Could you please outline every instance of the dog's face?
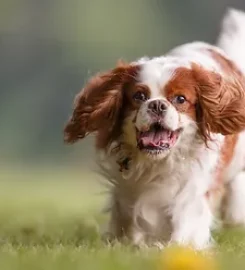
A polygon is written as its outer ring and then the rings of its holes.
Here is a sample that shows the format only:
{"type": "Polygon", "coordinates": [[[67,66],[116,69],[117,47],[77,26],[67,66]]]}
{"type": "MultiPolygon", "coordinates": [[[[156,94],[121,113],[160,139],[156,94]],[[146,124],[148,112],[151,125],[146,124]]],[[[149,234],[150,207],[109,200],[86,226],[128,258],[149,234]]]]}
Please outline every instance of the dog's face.
{"type": "Polygon", "coordinates": [[[211,132],[229,134],[240,129],[237,116],[241,116],[239,110],[234,110],[234,103],[241,107],[237,98],[232,101],[233,105],[227,102],[227,92],[231,98],[233,94],[238,92],[236,83],[228,85],[219,74],[207,70],[191,62],[189,66],[181,66],[164,58],[160,61],[148,60],[141,63],[129,64],[122,64],[107,73],[95,75],[76,98],[73,114],[65,129],[65,141],[72,143],[92,132],[97,132],[97,148],[106,148],[114,141],[120,142],[129,146],[136,151],[150,158],[157,159],[163,159],[170,153],[173,148],[184,145],[188,140],[191,144],[190,138],[198,136],[207,142],[211,132]]]}
{"type": "Polygon", "coordinates": [[[196,121],[196,114],[197,94],[192,79],[190,70],[181,68],[177,69],[173,69],[173,67],[164,67],[164,64],[153,65],[151,62],[142,66],[138,74],[137,81],[132,82],[125,87],[127,102],[132,105],[125,108],[125,113],[122,128],[123,141],[139,150],[143,154],[151,158],[158,159],[164,158],[170,153],[172,148],[176,147],[179,144],[186,143],[185,136],[192,137],[197,133],[198,129],[196,121]]]}

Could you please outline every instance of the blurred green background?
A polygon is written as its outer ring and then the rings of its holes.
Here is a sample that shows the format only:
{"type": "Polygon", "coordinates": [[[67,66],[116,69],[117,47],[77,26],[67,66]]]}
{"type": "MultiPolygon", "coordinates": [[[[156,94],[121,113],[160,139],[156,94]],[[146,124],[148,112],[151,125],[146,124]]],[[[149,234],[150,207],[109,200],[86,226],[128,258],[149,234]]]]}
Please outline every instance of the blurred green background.
{"type": "Polygon", "coordinates": [[[91,139],[74,146],[64,146],[62,129],[71,112],[74,95],[78,92],[89,77],[97,71],[112,68],[120,57],[130,61],[146,55],[151,56],[162,55],[168,50],[179,44],[196,40],[215,42],[219,32],[220,22],[225,11],[228,6],[245,9],[245,0],[208,0],[204,1],[190,0],[127,0],[121,1],[115,0],[0,0],[0,7],[0,122],[1,138],[0,142],[1,156],[0,161],[2,166],[27,165],[47,165],[52,166],[57,165],[68,166],[73,165],[80,167],[89,164],[94,153],[91,149],[91,139]]]}
{"type": "MultiPolygon", "coordinates": [[[[118,246],[111,249],[100,242],[99,228],[107,219],[100,212],[105,196],[97,177],[93,172],[93,138],[89,138],[73,146],[66,146],[63,142],[63,128],[71,112],[74,97],[91,75],[98,71],[112,68],[119,59],[134,60],[143,56],[160,56],[175,46],[196,40],[200,40],[214,43],[219,32],[221,20],[228,6],[245,9],[245,0],[123,0],[0,0],[0,154],[0,260],[2,269],[60,269],[128,269],[153,269],[156,260],[147,251],[146,258],[140,253],[134,253],[126,247],[118,246]]],[[[215,236],[220,250],[245,258],[245,234],[243,230],[236,232],[225,232],[215,236]]],[[[227,269],[235,269],[231,262],[231,268],[228,264],[227,269]]]]}

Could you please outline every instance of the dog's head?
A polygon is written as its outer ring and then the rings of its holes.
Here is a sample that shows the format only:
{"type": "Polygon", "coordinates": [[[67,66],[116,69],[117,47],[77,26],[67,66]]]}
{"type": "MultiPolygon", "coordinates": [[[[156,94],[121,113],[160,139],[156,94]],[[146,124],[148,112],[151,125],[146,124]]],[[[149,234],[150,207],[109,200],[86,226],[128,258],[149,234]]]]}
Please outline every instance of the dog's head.
{"type": "Polygon", "coordinates": [[[189,66],[180,66],[171,58],[159,58],[154,60],[147,60],[129,64],[121,63],[114,69],[104,73],[95,75],[75,98],[75,104],[73,113],[65,128],[65,142],[73,143],[91,133],[96,132],[97,147],[104,150],[114,141],[120,141],[150,158],[159,159],[165,158],[172,150],[179,145],[186,143],[186,138],[199,137],[206,143],[210,138],[210,133],[220,133],[224,135],[238,132],[245,127],[244,88],[240,81],[234,78],[227,81],[219,74],[206,69],[192,62],[189,66]]]}

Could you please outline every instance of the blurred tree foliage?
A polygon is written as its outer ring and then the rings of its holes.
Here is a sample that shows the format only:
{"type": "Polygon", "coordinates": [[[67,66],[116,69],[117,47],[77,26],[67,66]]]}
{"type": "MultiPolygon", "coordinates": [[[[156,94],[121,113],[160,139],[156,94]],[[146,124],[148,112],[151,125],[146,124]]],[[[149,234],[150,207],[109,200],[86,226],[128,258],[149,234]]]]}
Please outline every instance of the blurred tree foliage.
{"type": "Polygon", "coordinates": [[[245,9],[245,1],[211,0],[202,1],[192,0],[126,0],[122,1],[116,0],[3,0],[0,4],[0,79],[1,83],[0,98],[1,161],[14,160],[35,161],[46,160],[50,162],[60,162],[69,159],[73,156],[87,157],[90,152],[90,143],[83,143],[78,147],[67,147],[63,146],[62,130],[65,122],[70,114],[74,95],[78,92],[89,77],[99,70],[111,68],[120,57],[130,61],[145,55],[152,56],[164,54],[167,50],[179,44],[196,40],[215,42],[219,29],[220,21],[227,7],[230,6],[245,9]]]}

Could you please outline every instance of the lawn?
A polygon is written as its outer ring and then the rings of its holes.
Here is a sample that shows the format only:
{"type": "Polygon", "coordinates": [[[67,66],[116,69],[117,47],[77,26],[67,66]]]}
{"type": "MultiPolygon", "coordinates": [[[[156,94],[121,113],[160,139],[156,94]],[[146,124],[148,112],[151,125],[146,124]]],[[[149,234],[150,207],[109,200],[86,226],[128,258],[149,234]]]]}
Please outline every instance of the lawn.
{"type": "MultiPolygon", "coordinates": [[[[48,169],[44,170],[36,169],[26,170],[22,168],[16,169],[1,169],[0,180],[0,269],[6,270],[11,269],[50,269],[55,270],[70,269],[81,269],[85,270],[96,269],[136,270],[157,269],[161,255],[157,250],[151,249],[142,251],[136,250],[131,247],[118,244],[108,246],[101,242],[99,235],[99,226],[105,222],[106,218],[100,211],[106,197],[101,186],[97,184],[95,175],[81,171],[58,169],[54,170],[48,169]]],[[[245,255],[245,232],[241,229],[220,231],[214,235],[218,244],[215,250],[218,258],[221,254],[224,269],[245,269],[238,266],[245,255]]]]}

